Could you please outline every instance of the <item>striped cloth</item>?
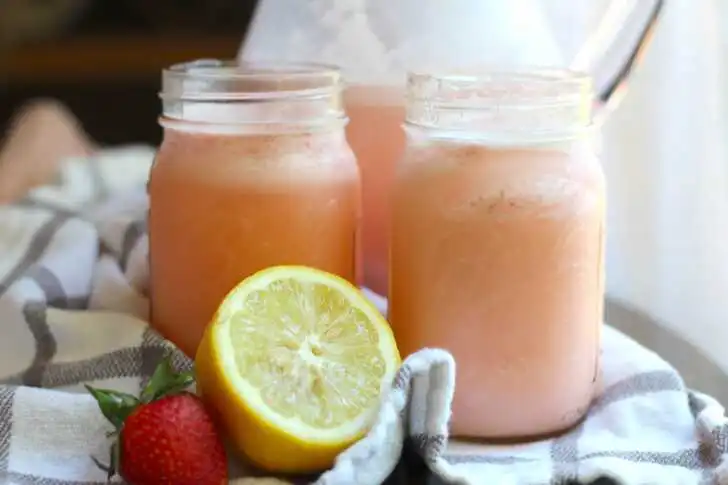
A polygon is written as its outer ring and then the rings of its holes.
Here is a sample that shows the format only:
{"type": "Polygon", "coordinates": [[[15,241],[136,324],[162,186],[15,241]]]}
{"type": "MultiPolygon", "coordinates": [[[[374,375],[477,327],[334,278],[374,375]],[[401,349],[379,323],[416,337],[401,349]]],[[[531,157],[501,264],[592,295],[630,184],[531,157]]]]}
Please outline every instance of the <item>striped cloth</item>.
{"type": "MultiPolygon", "coordinates": [[[[154,152],[143,146],[102,152],[92,160],[70,160],[56,184],[35,190],[15,207],[0,207],[0,483],[56,485],[104,484],[104,473],[95,466],[90,456],[105,457],[108,444],[103,433],[108,429],[93,400],[82,389],[83,382],[136,393],[170,346],[147,327],[145,214],[148,201],[142,187],[154,152]]],[[[492,446],[448,440],[447,427],[455,366],[449,353],[428,348],[406,359],[382,405],[371,434],[340,456],[334,468],[319,477],[304,477],[300,482],[325,485],[423,484],[530,484],[587,483],[600,477],[610,477],[618,483],[671,485],[728,484],[728,476],[722,464],[728,447],[728,426],[723,407],[706,395],[686,389],[680,376],[664,360],[607,326],[603,344],[604,389],[583,424],[567,434],[551,440],[516,446],[492,446]],[[403,446],[407,456],[414,456],[429,469],[429,474],[407,479],[412,470],[399,464],[403,446]]],[[[255,471],[234,460],[231,483],[268,483],[255,471]]],[[[191,365],[179,352],[175,356],[178,367],[191,365]]],[[[382,308],[387,303],[371,295],[382,308]]]]}

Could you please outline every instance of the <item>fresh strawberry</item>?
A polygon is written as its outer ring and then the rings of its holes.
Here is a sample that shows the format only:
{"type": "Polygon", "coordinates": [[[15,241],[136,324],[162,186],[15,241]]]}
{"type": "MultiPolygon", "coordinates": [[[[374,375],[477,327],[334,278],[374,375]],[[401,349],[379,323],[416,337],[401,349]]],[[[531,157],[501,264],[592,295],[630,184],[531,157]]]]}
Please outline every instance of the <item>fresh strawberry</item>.
{"type": "Polygon", "coordinates": [[[131,485],[227,485],[227,461],[222,441],[215,428],[212,418],[199,398],[186,390],[194,380],[192,373],[175,373],[168,358],[164,358],[139,398],[120,392],[86,387],[97,401],[102,413],[116,428],[110,435],[114,438],[110,455],[110,463],[107,467],[94,459],[98,466],[107,471],[109,480],[117,473],[131,485]]]}

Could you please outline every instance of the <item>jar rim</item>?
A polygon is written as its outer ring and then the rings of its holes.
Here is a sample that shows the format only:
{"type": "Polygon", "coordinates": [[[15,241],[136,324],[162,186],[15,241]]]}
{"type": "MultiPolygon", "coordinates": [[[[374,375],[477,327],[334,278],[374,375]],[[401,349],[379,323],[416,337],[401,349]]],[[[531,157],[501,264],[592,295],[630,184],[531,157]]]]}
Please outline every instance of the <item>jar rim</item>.
{"type": "Polygon", "coordinates": [[[174,64],[162,70],[162,88],[159,96],[162,100],[172,98],[179,100],[218,100],[222,101],[245,100],[257,100],[281,98],[302,97],[310,99],[322,96],[330,96],[338,94],[343,88],[342,74],[338,66],[322,63],[308,62],[253,61],[243,62],[231,59],[200,59],[174,64]]]}
{"type": "Polygon", "coordinates": [[[588,74],[568,69],[539,67],[506,70],[475,67],[464,69],[452,69],[445,72],[438,70],[414,70],[407,73],[405,125],[453,133],[466,133],[473,136],[502,138],[513,137],[550,138],[576,134],[591,126],[593,95],[592,78],[588,74]]]}
{"type": "Polygon", "coordinates": [[[169,66],[162,71],[162,89],[159,95],[162,101],[162,124],[176,122],[213,124],[221,129],[227,125],[238,130],[258,131],[313,130],[342,126],[347,120],[343,105],[343,85],[341,72],[337,66],[305,62],[240,62],[233,60],[201,59],[169,66]]]}
{"type": "Polygon", "coordinates": [[[583,102],[585,97],[590,97],[592,90],[592,79],[590,75],[574,70],[555,68],[526,68],[512,70],[490,69],[475,69],[444,71],[411,70],[407,75],[407,97],[411,100],[422,100],[426,98],[430,102],[447,102],[452,107],[463,101],[488,101],[502,105],[516,102],[565,103],[583,102]]]}
{"type": "Polygon", "coordinates": [[[474,81],[493,78],[504,78],[513,79],[518,77],[530,80],[539,80],[550,82],[557,80],[569,81],[570,80],[582,82],[589,80],[591,76],[585,72],[566,68],[546,67],[529,67],[505,69],[497,67],[475,66],[476,67],[445,69],[447,70],[437,69],[413,68],[408,71],[408,76],[422,77],[424,76],[446,80],[469,80],[474,81]]]}

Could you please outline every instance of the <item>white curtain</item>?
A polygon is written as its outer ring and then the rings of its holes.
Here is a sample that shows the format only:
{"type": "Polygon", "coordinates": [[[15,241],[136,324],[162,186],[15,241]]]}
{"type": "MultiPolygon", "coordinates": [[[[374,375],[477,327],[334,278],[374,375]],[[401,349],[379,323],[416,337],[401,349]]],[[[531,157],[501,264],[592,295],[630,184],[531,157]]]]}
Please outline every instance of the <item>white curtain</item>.
{"type": "MultiPolygon", "coordinates": [[[[607,320],[632,334],[680,367],[689,383],[719,395],[724,402],[728,401],[728,385],[724,376],[717,383],[715,369],[689,347],[697,348],[724,372],[728,372],[728,156],[726,149],[728,108],[724,70],[728,55],[725,31],[728,6],[726,0],[666,0],[665,10],[652,43],[620,106],[607,121],[602,132],[602,156],[608,182],[607,292],[612,302],[607,308],[607,320]]],[[[572,7],[587,4],[582,0],[545,0],[552,16],[587,27],[601,14],[601,7],[587,12],[572,7]]],[[[580,38],[559,39],[573,50],[580,38]]]]}

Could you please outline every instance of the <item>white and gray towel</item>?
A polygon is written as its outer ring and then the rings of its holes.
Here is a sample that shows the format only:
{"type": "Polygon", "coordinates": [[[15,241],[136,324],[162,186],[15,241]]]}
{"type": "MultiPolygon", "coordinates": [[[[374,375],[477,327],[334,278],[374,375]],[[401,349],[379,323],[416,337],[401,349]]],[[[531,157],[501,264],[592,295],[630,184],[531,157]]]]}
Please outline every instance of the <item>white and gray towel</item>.
{"type": "MultiPolygon", "coordinates": [[[[104,483],[105,477],[90,458],[106,456],[107,444],[104,433],[108,428],[94,401],[82,390],[83,382],[136,393],[169,346],[146,325],[147,241],[144,219],[147,205],[144,184],[153,154],[146,146],[103,152],[92,160],[70,160],[57,184],[33,191],[24,202],[0,209],[0,484],[76,485],[104,483]]],[[[456,364],[447,352],[428,348],[407,359],[383,402],[378,420],[369,435],[340,456],[334,469],[318,477],[307,477],[296,481],[326,485],[374,485],[384,482],[399,463],[403,448],[429,467],[430,474],[410,482],[396,473],[386,483],[508,485],[586,483],[604,476],[626,485],[659,485],[728,484],[723,462],[728,448],[728,423],[721,405],[708,396],[686,389],[680,376],[663,359],[607,326],[603,335],[604,387],[584,423],[562,437],[519,446],[493,446],[448,440],[447,425],[456,364]]],[[[236,461],[231,464],[235,484],[261,480],[259,473],[236,461]]],[[[190,366],[190,362],[177,353],[177,365],[190,366]]]]}

